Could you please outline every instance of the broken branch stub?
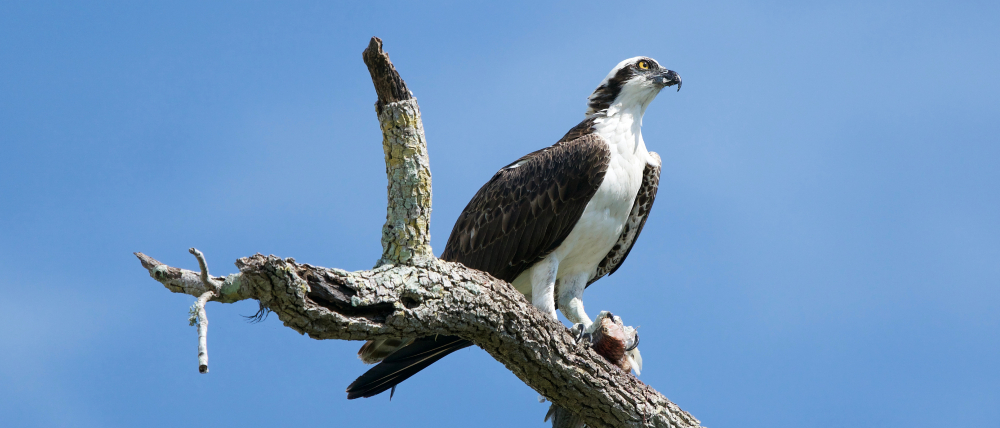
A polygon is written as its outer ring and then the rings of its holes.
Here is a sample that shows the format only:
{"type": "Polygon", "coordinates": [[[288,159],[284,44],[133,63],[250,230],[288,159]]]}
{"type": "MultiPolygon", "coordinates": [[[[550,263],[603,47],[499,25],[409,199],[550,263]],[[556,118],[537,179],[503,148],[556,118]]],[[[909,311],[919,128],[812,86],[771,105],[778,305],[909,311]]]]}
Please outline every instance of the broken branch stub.
{"type": "Polygon", "coordinates": [[[431,210],[431,176],[425,136],[418,104],[382,48],[382,41],[374,36],[363,54],[363,59],[369,69],[378,97],[376,109],[382,133],[388,183],[388,202],[386,222],[382,231],[383,255],[376,265],[393,264],[421,264],[433,257],[430,241],[429,227],[431,210]]]}

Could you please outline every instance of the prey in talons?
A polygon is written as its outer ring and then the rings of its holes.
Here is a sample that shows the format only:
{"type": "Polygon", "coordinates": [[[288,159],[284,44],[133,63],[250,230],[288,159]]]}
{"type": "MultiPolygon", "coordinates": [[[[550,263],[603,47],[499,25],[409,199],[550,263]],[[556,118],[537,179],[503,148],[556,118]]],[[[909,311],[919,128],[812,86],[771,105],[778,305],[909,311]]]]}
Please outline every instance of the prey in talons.
{"type": "Polygon", "coordinates": [[[573,326],[571,330],[578,342],[586,340],[598,354],[625,371],[635,370],[636,374],[640,374],[642,366],[642,359],[638,349],[639,337],[637,330],[630,326],[625,326],[621,318],[607,311],[602,311],[598,315],[596,320],[588,327],[581,323],[573,326]]]}

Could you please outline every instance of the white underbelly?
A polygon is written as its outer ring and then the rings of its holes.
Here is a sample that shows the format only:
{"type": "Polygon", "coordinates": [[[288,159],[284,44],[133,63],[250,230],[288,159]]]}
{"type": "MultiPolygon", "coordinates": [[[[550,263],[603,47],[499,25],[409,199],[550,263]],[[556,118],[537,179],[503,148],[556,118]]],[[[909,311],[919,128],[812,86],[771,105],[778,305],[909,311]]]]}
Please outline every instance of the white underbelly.
{"type": "MultiPolygon", "coordinates": [[[[579,220],[565,240],[550,256],[556,258],[558,265],[556,278],[573,277],[583,274],[588,275],[588,282],[596,272],[598,265],[611,250],[620,237],[641,184],[642,174],[646,163],[644,157],[620,156],[613,155],[603,181],[594,196],[589,202],[579,220]]],[[[531,296],[531,268],[517,277],[512,285],[524,294],[531,296]]]]}
{"type": "MultiPolygon", "coordinates": [[[[556,250],[546,260],[557,263],[556,280],[588,274],[588,282],[596,273],[597,267],[617,242],[627,221],[642,180],[642,176],[649,157],[639,131],[641,120],[635,120],[635,116],[641,118],[641,114],[621,114],[595,122],[595,132],[609,143],[610,157],[604,179],[571,232],[556,250]]],[[[528,269],[516,278],[513,284],[519,291],[530,296],[532,291],[531,276],[532,269],[528,269]]]]}
{"type": "Polygon", "coordinates": [[[612,162],[601,185],[589,203],[577,224],[561,245],[556,250],[554,255],[559,261],[557,278],[582,274],[594,275],[599,264],[617,242],[626,223],[641,182],[642,166],[637,167],[629,162],[612,162]]]}

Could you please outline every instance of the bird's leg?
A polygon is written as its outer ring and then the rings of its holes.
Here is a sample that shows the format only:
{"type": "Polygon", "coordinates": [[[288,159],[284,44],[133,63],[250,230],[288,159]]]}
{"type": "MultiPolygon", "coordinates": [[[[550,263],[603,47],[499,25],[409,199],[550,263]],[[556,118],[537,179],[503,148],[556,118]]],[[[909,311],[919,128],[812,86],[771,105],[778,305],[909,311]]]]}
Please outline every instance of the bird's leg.
{"type": "Polygon", "coordinates": [[[555,289],[556,275],[558,271],[559,260],[553,255],[550,255],[542,261],[533,266],[531,275],[532,289],[532,304],[541,311],[555,320],[559,320],[556,312],[554,294],[555,289]]]}
{"type": "Polygon", "coordinates": [[[579,340],[589,335],[593,322],[586,313],[582,301],[582,296],[589,278],[589,274],[579,274],[571,276],[565,277],[561,280],[559,294],[559,305],[561,310],[570,322],[575,323],[571,329],[579,340]]]}
{"type": "Polygon", "coordinates": [[[582,301],[582,295],[585,289],[589,275],[585,274],[579,274],[568,277],[564,277],[560,284],[559,297],[559,305],[561,310],[570,322],[577,324],[584,324],[584,328],[589,328],[593,322],[586,313],[582,301]]]}

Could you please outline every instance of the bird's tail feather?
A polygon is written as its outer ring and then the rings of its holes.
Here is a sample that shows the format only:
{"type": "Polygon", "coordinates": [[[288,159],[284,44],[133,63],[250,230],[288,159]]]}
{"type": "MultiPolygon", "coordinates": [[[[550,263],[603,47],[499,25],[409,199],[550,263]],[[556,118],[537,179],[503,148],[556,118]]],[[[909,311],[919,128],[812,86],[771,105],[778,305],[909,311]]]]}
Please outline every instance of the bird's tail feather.
{"type": "Polygon", "coordinates": [[[414,338],[388,338],[367,341],[360,349],[358,353],[359,358],[366,364],[373,364],[381,361],[390,355],[413,342],[414,338]]]}
{"type": "Polygon", "coordinates": [[[585,427],[583,420],[575,414],[553,403],[550,407],[545,417],[544,421],[548,421],[552,418],[552,428],[581,428],[585,427]]]}
{"type": "Polygon", "coordinates": [[[371,397],[394,387],[426,367],[453,352],[472,345],[470,341],[454,336],[432,336],[421,338],[391,354],[358,378],[347,388],[348,399],[353,399],[361,397],[371,397]]]}

